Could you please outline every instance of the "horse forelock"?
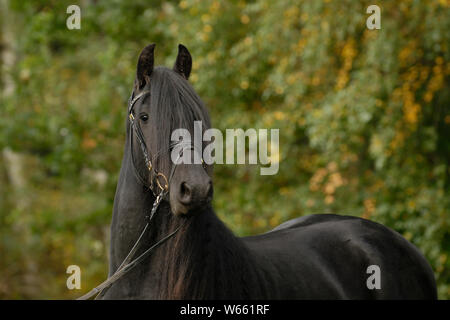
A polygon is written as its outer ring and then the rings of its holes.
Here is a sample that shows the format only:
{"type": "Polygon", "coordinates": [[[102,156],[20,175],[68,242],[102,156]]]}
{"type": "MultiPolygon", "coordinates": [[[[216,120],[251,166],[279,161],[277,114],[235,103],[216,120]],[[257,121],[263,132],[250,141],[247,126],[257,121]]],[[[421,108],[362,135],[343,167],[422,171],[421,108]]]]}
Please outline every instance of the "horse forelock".
{"type": "Polygon", "coordinates": [[[207,109],[202,101],[189,82],[177,73],[170,69],[163,67],[156,67],[153,71],[149,80],[149,83],[144,90],[149,90],[150,94],[142,99],[140,105],[146,105],[150,104],[150,118],[152,122],[146,133],[144,130],[144,135],[150,137],[149,146],[150,152],[154,162],[159,171],[167,173],[170,169],[170,152],[171,137],[174,130],[182,128],[186,129],[190,132],[192,140],[194,137],[194,121],[201,121],[203,132],[211,127],[210,119],[207,109]]]}

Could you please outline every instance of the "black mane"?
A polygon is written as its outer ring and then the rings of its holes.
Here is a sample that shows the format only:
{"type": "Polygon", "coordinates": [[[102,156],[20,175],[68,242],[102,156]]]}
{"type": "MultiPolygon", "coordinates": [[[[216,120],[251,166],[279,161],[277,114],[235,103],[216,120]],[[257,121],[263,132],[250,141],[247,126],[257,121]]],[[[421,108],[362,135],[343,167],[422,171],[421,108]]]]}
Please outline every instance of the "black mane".
{"type": "MultiPolygon", "coordinates": [[[[144,134],[149,134],[152,138],[152,144],[149,148],[152,157],[157,158],[153,160],[159,171],[163,172],[167,175],[170,169],[171,164],[169,151],[169,147],[173,130],[180,128],[188,129],[193,140],[194,128],[194,121],[202,121],[203,131],[211,127],[210,118],[207,109],[202,101],[188,81],[179,74],[168,68],[159,66],[154,68],[149,83],[145,86],[143,90],[149,90],[151,94],[138,103],[135,108],[137,115],[146,106],[150,105],[150,117],[151,125],[148,131],[144,131],[144,134]]],[[[135,86],[135,93],[137,89],[135,86]]]]}
{"type": "MultiPolygon", "coordinates": [[[[234,236],[231,232],[217,217],[212,208],[208,206],[194,216],[188,219],[176,236],[156,253],[154,259],[159,262],[158,299],[225,299],[231,297],[238,299],[250,299],[248,288],[253,287],[253,297],[256,293],[257,277],[257,270],[252,270],[253,261],[250,253],[241,240],[234,236]]],[[[171,215],[166,219],[164,234],[176,228],[186,218],[176,218],[171,215]]],[[[257,295],[262,299],[262,291],[257,295]]]]}

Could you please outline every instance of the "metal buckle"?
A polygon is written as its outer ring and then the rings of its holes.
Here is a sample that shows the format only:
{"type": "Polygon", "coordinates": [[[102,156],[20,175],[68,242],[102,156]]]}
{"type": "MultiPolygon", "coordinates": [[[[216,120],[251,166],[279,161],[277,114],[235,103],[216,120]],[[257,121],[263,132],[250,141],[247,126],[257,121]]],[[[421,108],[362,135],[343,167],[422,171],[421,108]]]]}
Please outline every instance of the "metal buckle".
{"type": "Polygon", "coordinates": [[[163,173],[159,172],[158,172],[156,176],[156,179],[155,179],[159,188],[162,190],[163,190],[167,191],[169,187],[168,185],[168,181],[166,176],[163,173]],[[160,177],[160,176],[164,178],[165,182],[165,186],[163,188],[161,185],[159,181],[158,177],[160,177]]]}

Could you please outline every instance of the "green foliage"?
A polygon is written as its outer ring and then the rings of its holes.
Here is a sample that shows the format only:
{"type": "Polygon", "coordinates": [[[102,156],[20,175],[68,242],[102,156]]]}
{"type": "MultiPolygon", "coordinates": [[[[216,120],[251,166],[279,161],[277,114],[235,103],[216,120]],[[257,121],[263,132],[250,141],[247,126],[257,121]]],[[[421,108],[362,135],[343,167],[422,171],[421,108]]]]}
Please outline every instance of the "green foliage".
{"type": "Polygon", "coordinates": [[[65,25],[66,9],[73,1],[14,1],[9,3],[15,20],[17,62],[13,72],[17,90],[11,98],[2,98],[0,113],[0,147],[7,147],[26,155],[26,189],[19,195],[6,182],[0,190],[0,298],[73,298],[80,294],[65,289],[66,267],[75,263],[82,268],[83,292],[106,278],[108,233],[115,187],[123,149],[125,130],[125,106],[134,79],[137,56],[147,43],[156,42],[156,64],[171,66],[175,59],[177,43],[188,46],[194,61],[191,82],[210,109],[213,126],[219,128],[280,128],[280,170],[276,176],[260,176],[257,166],[215,165],[215,211],[239,235],[253,234],[267,230],[290,218],[308,214],[330,212],[360,216],[380,222],[396,230],[420,248],[432,265],[438,282],[440,299],[450,299],[450,142],[450,92],[449,87],[450,65],[450,5],[448,1],[381,1],[381,30],[367,30],[366,23],[368,1],[272,1],[266,0],[218,2],[193,0],[173,1],[123,1],[81,2],[82,30],[68,30],[65,25]]]}

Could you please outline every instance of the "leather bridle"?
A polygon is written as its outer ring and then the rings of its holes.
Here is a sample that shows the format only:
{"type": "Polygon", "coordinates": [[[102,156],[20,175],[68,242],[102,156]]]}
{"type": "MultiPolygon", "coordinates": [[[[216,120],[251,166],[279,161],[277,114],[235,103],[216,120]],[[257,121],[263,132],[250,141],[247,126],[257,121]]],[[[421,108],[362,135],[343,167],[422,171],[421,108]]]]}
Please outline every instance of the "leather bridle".
{"type": "Polygon", "coordinates": [[[136,258],[132,260],[139,246],[141,240],[149,228],[151,222],[162,200],[169,192],[169,184],[172,178],[179,159],[184,149],[191,146],[190,144],[182,148],[177,160],[173,163],[171,171],[168,179],[162,172],[157,171],[152,162],[148,151],[142,131],[133,113],[133,107],[138,100],[150,94],[150,91],[143,91],[135,96],[133,91],[128,103],[128,117],[130,124],[130,148],[132,164],[134,171],[140,183],[149,188],[156,198],[153,204],[149,215],[145,216],[147,222],[137,240],[128,254],[112,276],[98,286],[76,300],[87,300],[95,296],[95,299],[101,298],[112,285],[130,270],[140,263],[155,249],[175,235],[183,225],[183,223],[170,233],[152,245],[136,258]],[[133,139],[132,134],[134,132],[138,140],[151,181],[148,186],[143,179],[140,175],[135,165],[132,144],[133,139]],[[156,180],[156,184],[159,190],[155,190],[155,186],[152,179],[156,180]],[[163,186],[159,180],[161,178],[165,181],[163,186]]]}
{"type": "MultiPolygon", "coordinates": [[[[155,197],[157,197],[159,193],[155,188],[155,184],[152,182],[156,180],[156,184],[160,192],[164,191],[168,191],[169,186],[167,177],[161,172],[160,172],[154,167],[149,155],[142,130],[133,113],[133,108],[135,103],[141,98],[143,98],[150,94],[150,91],[143,91],[134,97],[134,92],[130,98],[128,109],[128,116],[131,126],[131,128],[135,134],[138,140],[144,159],[145,164],[149,172],[151,178],[149,187],[145,182],[145,179],[142,178],[136,168],[136,165],[134,160],[133,147],[132,143],[133,141],[132,134],[130,132],[130,146],[132,165],[135,173],[138,179],[143,185],[148,187],[151,190],[155,197]],[[164,181],[162,185],[160,181],[161,177],[164,181]]],[[[176,168],[174,166],[172,169],[176,168]]]]}

